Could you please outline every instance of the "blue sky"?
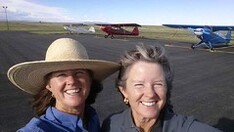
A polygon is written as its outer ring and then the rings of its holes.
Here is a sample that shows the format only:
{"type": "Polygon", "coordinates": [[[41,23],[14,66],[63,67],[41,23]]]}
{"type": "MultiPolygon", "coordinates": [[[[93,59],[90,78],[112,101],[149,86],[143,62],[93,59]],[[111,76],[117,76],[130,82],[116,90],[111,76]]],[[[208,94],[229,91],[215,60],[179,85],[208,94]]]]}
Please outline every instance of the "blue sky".
{"type": "MultiPolygon", "coordinates": [[[[7,6],[7,10],[8,20],[33,21],[61,22],[96,22],[119,23],[124,23],[133,22],[144,25],[178,24],[189,24],[212,25],[234,25],[234,15],[232,15],[234,2],[233,0],[1,0],[0,6],[7,6]]],[[[4,8],[1,8],[0,13],[0,20],[5,22],[5,15],[4,8]]]]}

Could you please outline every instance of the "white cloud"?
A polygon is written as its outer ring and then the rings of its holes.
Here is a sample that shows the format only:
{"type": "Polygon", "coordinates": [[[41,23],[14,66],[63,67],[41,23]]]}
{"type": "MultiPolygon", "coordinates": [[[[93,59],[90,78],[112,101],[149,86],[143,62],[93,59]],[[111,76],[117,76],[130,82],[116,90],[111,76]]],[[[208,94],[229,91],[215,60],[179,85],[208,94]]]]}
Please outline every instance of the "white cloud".
{"type": "MultiPolygon", "coordinates": [[[[37,21],[56,22],[70,22],[75,20],[73,18],[69,16],[69,12],[66,10],[62,8],[55,7],[43,5],[38,4],[30,2],[26,0],[3,0],[4,5],[2,6],[7,6],[8,19],[11,20],[30,21],[37,21]]],[[[4,10],[1,11],[1,17],[4,13],[3,12],[4,10]]],[[[1,18],[3,18],[2,16],[1,18]]]]}

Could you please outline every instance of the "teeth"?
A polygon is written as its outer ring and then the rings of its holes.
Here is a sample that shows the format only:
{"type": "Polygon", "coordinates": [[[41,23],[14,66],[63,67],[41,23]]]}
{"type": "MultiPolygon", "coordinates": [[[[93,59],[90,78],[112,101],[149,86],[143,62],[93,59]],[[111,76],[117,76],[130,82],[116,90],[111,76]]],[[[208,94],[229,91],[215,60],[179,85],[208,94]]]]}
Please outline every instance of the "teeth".
{"type": "Polygon", "coordinates": [[[144,105],[147,106],[151,106],[155,105],[155,102],[140,102],[144,105]]]}
{"type": "Polygon", "coordinates": [[[66,90],[65,92],[69,94],[78,93],[80,92],[80,89],[73,89],[71,90],[66,90]]]}

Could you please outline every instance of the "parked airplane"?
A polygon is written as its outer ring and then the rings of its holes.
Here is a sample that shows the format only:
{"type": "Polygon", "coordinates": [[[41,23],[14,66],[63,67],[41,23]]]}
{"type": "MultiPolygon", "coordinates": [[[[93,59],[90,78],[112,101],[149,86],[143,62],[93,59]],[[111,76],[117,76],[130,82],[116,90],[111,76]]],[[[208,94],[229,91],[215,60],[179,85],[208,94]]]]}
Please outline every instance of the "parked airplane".
{"type": "Polygon", "coordinates": [[[164,24],[162,25],[167,27],[174,28],[180,28],[187,29],[195,34],[197,38],[201,40],[201,41],[196,44],[192,44],[191,47],[192,49],[202,46],[200,45],[204,45],[208,48],[212,50],[213,50],[214,47],[217,47],[228,46],[231,39],[231,31],[234,30],[234,26],[213,26],[195,25],[186,25],[168,24],[164,24]],[[227,31],[226,35],[225,35],[218,31],[227,31]]]}
{"type": "Polygon", "coordinates": [[[121,23],[117,24],[97,24],[95,25],[101,26],[101,30],[106,33],[108,34],[104,36],[106,38],[110,36],[112,38],[114,38],[114,35],[123,35],[138,36],[139,34],[138,26],[139,27],[141,27],[141,25],[134,23],[121,23]],[[131,31],[129,31],[125,28],[127,27],[133,27],[133,30],[131,31]]]}
{"type": "Polygon", "coordinates": [[[82,24],[74,24],[64,25],[64,29],[70,32],[71,33],[85,34],[90,33],[95,33],[95,28],[92,26],[89,27],[89,29],[86,29],[85,26],[87,27],[89,25],[84,24],[80,23],[82,24]]]}

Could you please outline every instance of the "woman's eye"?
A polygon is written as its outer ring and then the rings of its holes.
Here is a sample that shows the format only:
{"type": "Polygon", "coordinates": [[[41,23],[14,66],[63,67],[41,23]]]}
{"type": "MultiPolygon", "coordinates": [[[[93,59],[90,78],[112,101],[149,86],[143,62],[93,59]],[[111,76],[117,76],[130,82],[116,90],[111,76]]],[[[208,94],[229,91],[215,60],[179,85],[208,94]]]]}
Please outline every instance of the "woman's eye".
{"type": "Polygon", "coordinates": [[[59,77],[63,77],[67,75],[63,73],[62,73],[60,73],[55,76],[59,77]]]}
{"type": "Polygon", "coordinates": [[[156,88],[163,88],[163,84],[162,83],[158,83],[153,86],[156,88]]]}
{"type": "Polygon", "coordinates": [[[77,76],[80,76],[85,74],[85,72],[83,71],[78,71],[74,74],[77,76]]]}
{"type": "Polygon", "coordinates": [[[143,86],[143,84],[135,84],[134,86],[138,88],[142,88],[143,86]]]}

